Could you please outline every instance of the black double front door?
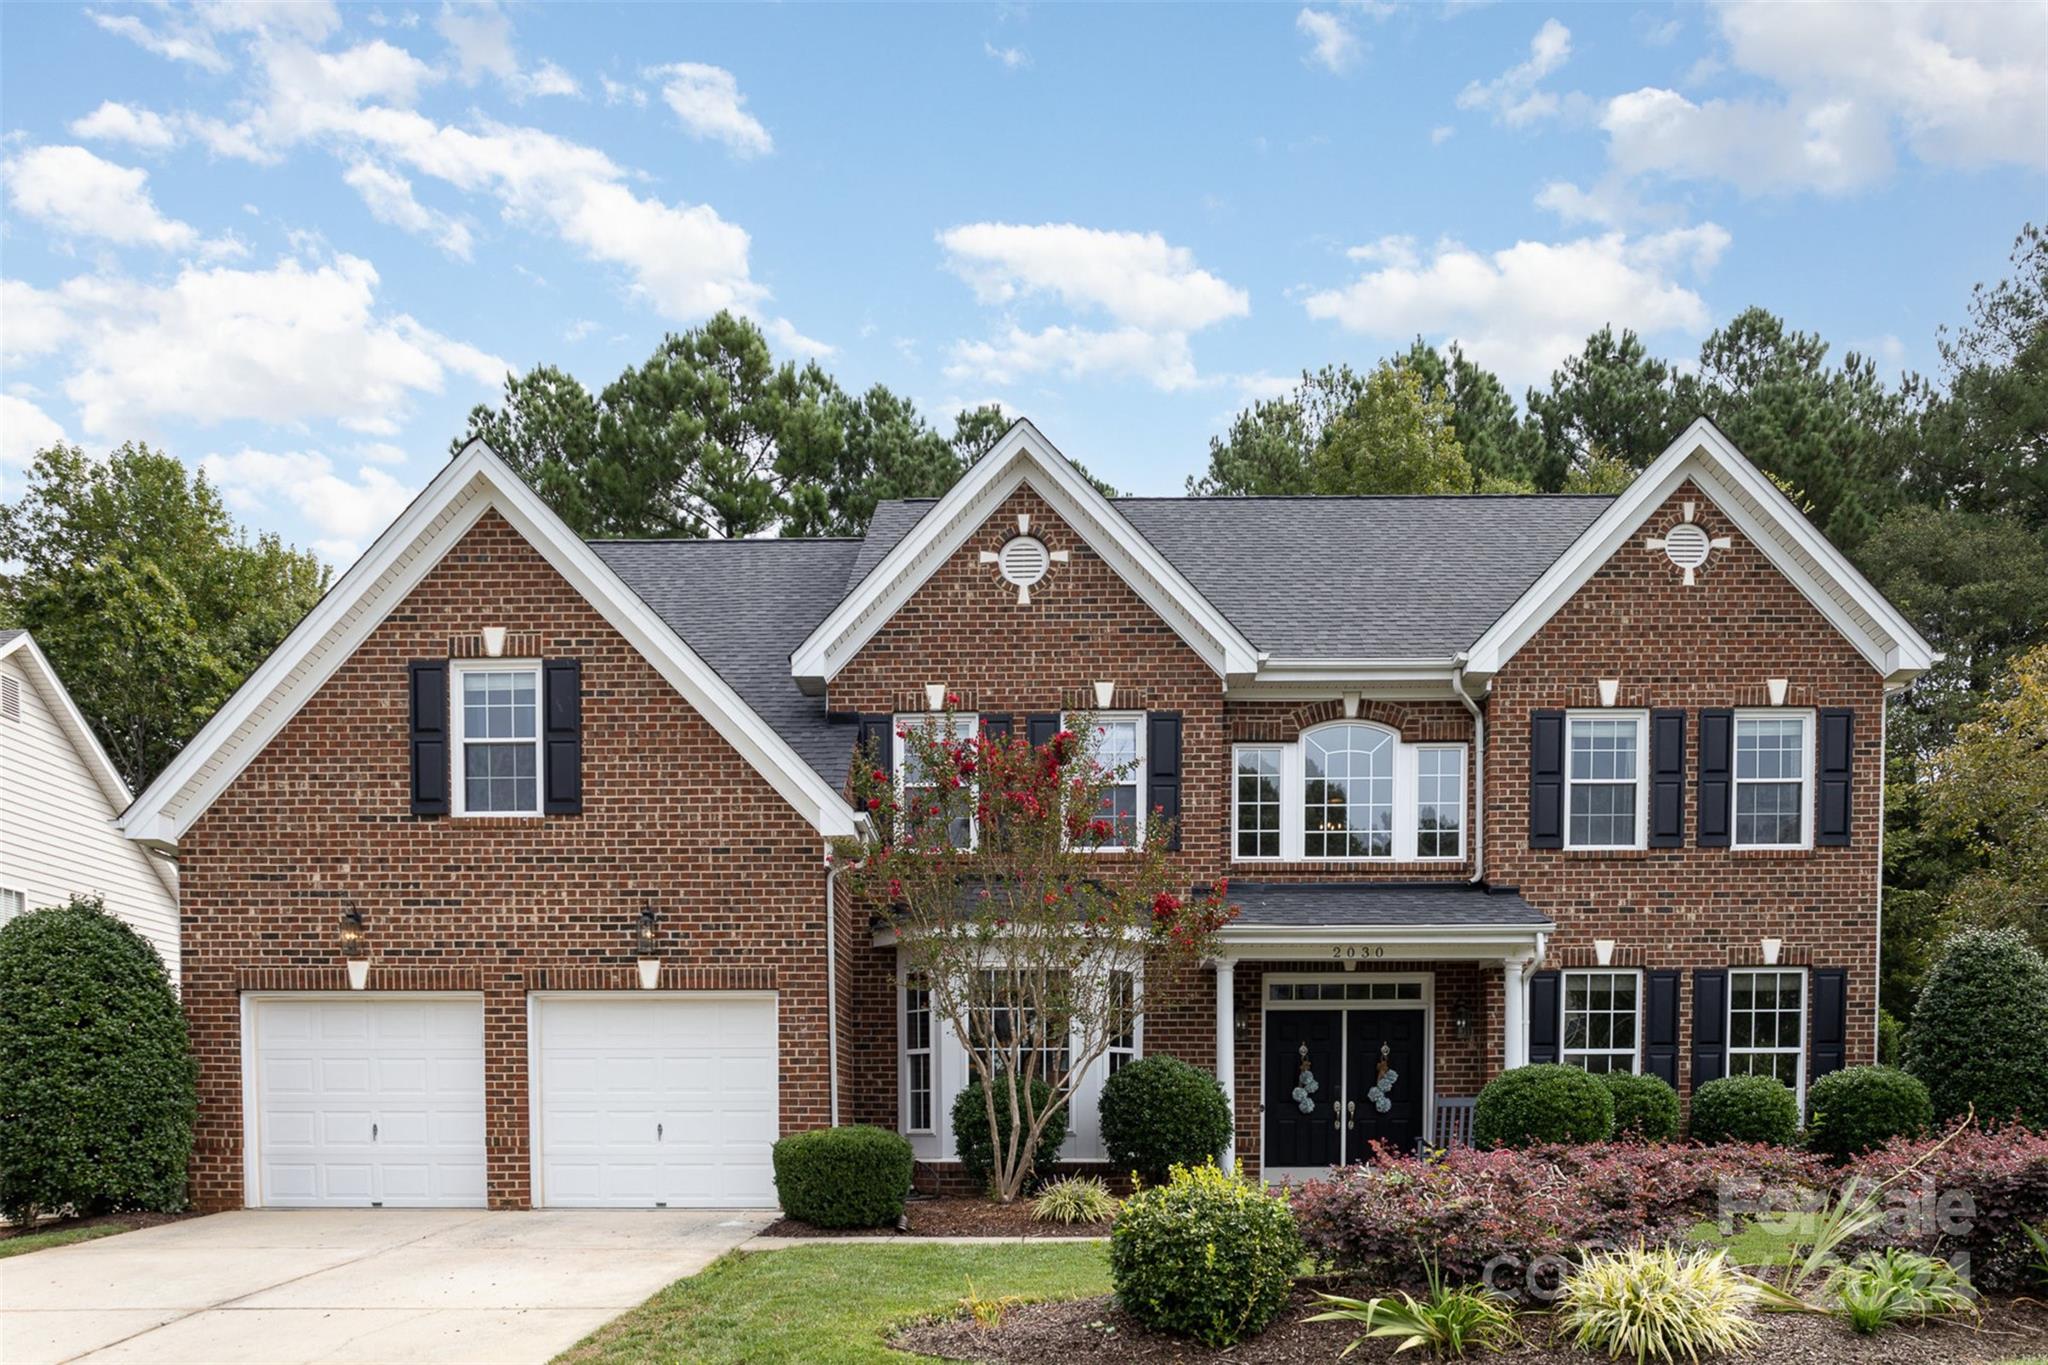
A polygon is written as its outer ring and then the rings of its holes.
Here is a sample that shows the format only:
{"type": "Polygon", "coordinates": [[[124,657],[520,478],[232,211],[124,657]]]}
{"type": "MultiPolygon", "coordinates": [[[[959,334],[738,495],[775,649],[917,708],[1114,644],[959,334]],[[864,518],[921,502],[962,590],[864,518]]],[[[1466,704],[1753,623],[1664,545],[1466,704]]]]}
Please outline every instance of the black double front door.
{"type": "Polygon", "coordinates": [[[1420,1009],[1273,1009],[1265,1015],[1264,1167],[1271,1169],[1327,1167],[1366,1159],[1370,1142],[1380,1140],[1397,1150],[1412,1152],[1423,1131],[1425,1013],[1420,1009]]]}

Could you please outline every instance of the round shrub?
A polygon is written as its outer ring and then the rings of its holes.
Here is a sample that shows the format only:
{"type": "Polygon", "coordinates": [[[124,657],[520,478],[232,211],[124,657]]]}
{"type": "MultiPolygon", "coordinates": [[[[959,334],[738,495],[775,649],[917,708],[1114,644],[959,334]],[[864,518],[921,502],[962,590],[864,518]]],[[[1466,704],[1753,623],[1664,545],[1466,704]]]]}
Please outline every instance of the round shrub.
{"type": "Polygon", "coordinates": [[[1220,1348],[1264,1330],[1288,1302],[1292,1279],[1304,1249],[1288,1202],[1212,1165],[1173,1168],[1168,1183],[1140,1191],[1125,1202],[1111,1232],[1110,1249],[1112,1278],[1119,1304],[1147,1324],[1220,1348]]]}
{"type": "Polygon", "coordinates": [[[1926,1086],[1917,1078],[1901,1070],[1884,1066],[1856,1066],[1838,1070],[1816,1080],[1809,1088],[1806,1139],[1809,1149],[1839,1161],[1876,1148],[1897,1137],[1922,1137],[1933,1122],[1933,1106],[1926,1086]]]}
{"type": "Polygon", "coordinates": [[[1798,1123],[1797,1103],[1791,1090],[1772,1075],[1745,1075],[1719,1078],[1701,1085],[1693,1095],[1691,1135],[1696,1142],[1715,1144],[1728,1142],[1790,1145],[1795,1139],[1798,1123]]]}
{"type": "Polygon", "coordinates": [[[1663,1142],[1677,1139],[1681,1125],[1680,1101],[1676,1090],[1662,1078],[1653,1074],[1612,1071],[1595,1077],[1609,1091],[1614,1103],[1614,1139],[1628,1141],[1663,1142]]]}
{"type": "Polygon", "coordinates": [[[914,1160],[910,1142],[892,1132],[875,1126],[853,1125],[794,1134],[775,1142],[773,1149],[774,1176],[781,1205],[789,1216],[822,1228],[874,1227],[895,1222],[902,1215],[912,1179],[914,1160]]]}
{"type": "Polygon", "coordinates": [[[1977,1117],[1991,1122],[2016,1118],[2034,1128],[2048,1127],[2048,964],[2018,931],[1971,929],[1949,939],[1927,977],[1906,1038],[1905,1067],[1927,1086],[1936,1118],[1948,1121],[1974,1106],[1977,1117]]]}
{"type": "Polygon", "coordinates": [[[1506,1071],[1483,1087],[1474,1106],[1474,1144],[1485,1149],[1514,1148],[1557,1143],[1603,1142],[1613,1134],[1616,1103],[1605,1084],[1579,1067],[1538,1063],[1506,1071]]]}
{"type": "MultiPolygon", "coordinates": [[[[1005,1079],[998,1074],[996,1094],[996,1133],[992,1141],[982,1083],[977,1079],[960,1090],[950,1112],[956,1152],[966,1174],[978,1184],[986,1183],[995,1169],[998,1144],[1007,1151],[1010,1133],[1010,1098],[1005,1079]]],[[[1048,1172],[1056,1162],[1069,1127],[1069,1109],[1064,1105],[1048,1121],[1032,1156],[1032,1171],[1048,1172]]],[[[1031,1104],[1040,1113],[1051,1104],[1052,1089],[1044,1079],[1031,1079],[1031,1104]]]]}
{"type": "Polygon", "coordinates": [[[98,898],[74,898],[69,904],[20,915],[0,929],[0,1211],[16,1221],[67,1211],[84,1217],[126,1210],[171,1211],[184,1207],[195,1107],[196,1067],[189,1053],[185,1021],[165,967],[148,941],[105,910],[98,898]]]}
{"type": "Polygon", "coordinates": [[[1099,1102],[1102,1135],[1112,1171],[1135,1173],[1146,1184],[1164,1183],[1173,1165],[1197,1166],[1215,1158],[1231,1139],[1232,1120],[1227,1099],[1212,1074],[1174,1058],[1156,1055],[1126,1064],[1106,1081],[1099,1102]]]}

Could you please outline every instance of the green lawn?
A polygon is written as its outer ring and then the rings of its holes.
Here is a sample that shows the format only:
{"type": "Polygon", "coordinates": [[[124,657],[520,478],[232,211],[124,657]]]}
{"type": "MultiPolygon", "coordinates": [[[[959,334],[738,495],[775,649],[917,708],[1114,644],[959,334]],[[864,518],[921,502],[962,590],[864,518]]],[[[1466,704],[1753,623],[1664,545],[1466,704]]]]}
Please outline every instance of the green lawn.
{"type": "Polygon", "coordinates": [[[0,1239],[0,1259],[69,1244],[86,1241],[131,1230],[128,1225],[115,1223],[66,1228],[58,1228],[0,1239]]]}
{"type": "Polygon", "coordinates": [[[1697,1223],[1692,1232],[1693,1240],[1707,1245],[1727,1248],[1731,1262],[1751,1268],[1787,1263],[1806,1246],[1801,1236],[1810,1235],[1811,1217],[1800,1216],[1783,1219],[1746,1220],[1739,1223],[1733,1236],[1723,1237],[1714,1221],[1697,1223]]]}
{"type": "Polygon", "coordinates": [[[981,1298],[1063,1299],[1105,1294],[1109,1289],[1106,1247],[1099,1243],[1048,1243],[1019,1245],[824,1245],[771,1252],[730,1253],[693,1278],[679,1281],[558,1357],[555,1365],[626,1365],[630,1362],[818,1362],[822,1365],[902,1365],[910,1359],[883,1346],[885,1332],[904,1321],[953,1311],[971,1288],[981,1298]]]}

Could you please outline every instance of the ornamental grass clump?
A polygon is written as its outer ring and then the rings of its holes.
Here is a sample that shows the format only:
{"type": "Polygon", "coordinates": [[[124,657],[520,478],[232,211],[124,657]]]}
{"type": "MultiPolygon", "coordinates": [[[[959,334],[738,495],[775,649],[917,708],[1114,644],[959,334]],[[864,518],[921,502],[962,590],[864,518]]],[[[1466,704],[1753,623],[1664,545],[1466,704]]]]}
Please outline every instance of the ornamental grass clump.
{"type": "Polygon", "coordinates": [[[1923,1321],[1927,1318],[1975,1311],[1975,1298],[1966,1281],[1948,1262],[1913,1251],[1892,1248],[1864,1254],[1832,1275],[1826,1287],[1824,1302],[1859,1334],[1871,1335],[1894,1324],[1923,1321]]]}
{"type": "Polygon", "coordinates": [[[1126,1200],[1111,1233],[1109,1260],[1118,1303],[1146,1324],[1220,1349],[1264,1330],[1285,1306],[1304,1250],[1288,1201],[1210,1164],[1192,1168],[1175,1166],[1166,1185],[1145,1189],[1126,1200]]]}
{"type": "Polygon", "coordinates": [[[1041,1189],[1032,1205],[1033,1220],[1071,1225],[1106,1221],[1114,1217],[1119,1207],[1118,1201],[1109,1191],[1101,1179],[1096,1177],[1067,1177],[1050,1182],[1041,1189]]]}
{"type": "Polygon", "coordinates": [[[1500,1351],[1520,1340],[1512,1307],[1504,1296],[1486,1286],[1447,1287],[1435,1262],[1424,1259],[1427,1292],[1419,1298],[1402,1290],[1391,1296],[1362,1300],[1327,1294],[1316,1297],[1331,1308],[1307,1321],[1348,1321],[1362,1324],[1366,1332],[1347,1345],[1339,1357],[1348,1356],[1370,1338],[1398,1338],[1397,1353],[1413,1349],[1427,1350],[1436,1359],[1461,1358],[1470,1350],[1500,1351]]]}
{"type": "Polygon", "coordinates": [[[1618,1359],[1671,1362],[1731,1353],[1753,1346],[1761,1338],[1749,1314],[1759,1295],[1753,1280],[1727,1263],[1725,1251],[1683,1251],[1639,1246],[1590,1256],[1563,1282],[1558,1321],[1579,1347],[1618,1359]]]}

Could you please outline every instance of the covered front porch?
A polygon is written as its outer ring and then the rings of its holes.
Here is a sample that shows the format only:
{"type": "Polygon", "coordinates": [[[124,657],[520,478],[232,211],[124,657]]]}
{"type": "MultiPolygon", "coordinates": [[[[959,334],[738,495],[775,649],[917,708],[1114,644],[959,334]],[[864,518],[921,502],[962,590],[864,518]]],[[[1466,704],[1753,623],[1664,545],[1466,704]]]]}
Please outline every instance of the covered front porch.
{"type": "Polygon", "coordinates": [[[1241,913],[1222,933],[1214,969],[1217,1071],[1235,1114],[1235,1138],[1225,1160],[1269,1181],[1302,1180],[1365,1158],[1374,1141],[1407,1151],[1452,1140],[1461,1109],[1494,1074],[1527,1060],[1526,973],[1541,959],[1552,922],[1512,892],[1457,883],[1380,884],[1233,884],[1230,897],[1241,913]]]}

